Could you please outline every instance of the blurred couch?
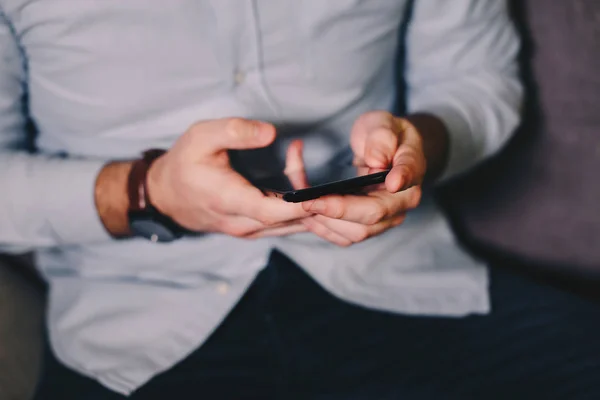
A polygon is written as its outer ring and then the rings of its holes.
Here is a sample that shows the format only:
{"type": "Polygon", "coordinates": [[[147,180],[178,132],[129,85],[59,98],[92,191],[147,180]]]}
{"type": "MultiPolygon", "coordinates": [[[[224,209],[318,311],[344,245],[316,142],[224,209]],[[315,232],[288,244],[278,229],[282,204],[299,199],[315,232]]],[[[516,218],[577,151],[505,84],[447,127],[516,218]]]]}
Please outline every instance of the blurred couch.
{"type": "MultiPolygon", "coordinates": [[[[464,244],[480,256],[490,259],[493,265],[508,267],[590,297],[600,297],[600,73],[600,0],[513,0],[513,6],[516,20],[525,40],[523,56],[523,71],[528,90],[528,104],[524,112],[524,123],[515,139],[500,155],[477,170],[442,189],[440,198],[464,244]]],[[[0,400],[27,400],[33,391],[39,366],[42,326],[43,288],[31,272],[30,259],[0,257],[0,400]]]]}
{"type": "Polygon", "coordinates": [[[443,189],[440,197],[462,240],[474,251],[498,264],[508,266],[596,298],[600,298],[600,73],[600,0],[513,0],[513,12],[523,39],[522,72],[527,91],[527,100],[522,125],[513,140],[502,153],[472,173],[443,189]]]}
{"type": "Polygon", "coordinates": [[[31,268],[31,259],[27,257],[8,257],[0,256],[0,400],[25,400],[29,399],[33,391],[37,376],[40,363],[43,313],[43,287],[31,268]]]}

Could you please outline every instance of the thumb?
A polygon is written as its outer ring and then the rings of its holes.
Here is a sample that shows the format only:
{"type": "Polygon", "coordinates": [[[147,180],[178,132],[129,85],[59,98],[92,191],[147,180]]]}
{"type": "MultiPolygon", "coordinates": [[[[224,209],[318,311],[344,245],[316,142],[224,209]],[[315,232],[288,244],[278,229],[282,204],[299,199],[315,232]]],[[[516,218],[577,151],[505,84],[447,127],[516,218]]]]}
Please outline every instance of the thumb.
{"type": "Polygon", "coordinates": [[[275,139],[276,134],[275,127],[271,124],[253,120],[249,120],[241,118],[228,118],[226,119],[216,120],[198,124],[194,129],[193,133],[200,142],[198,148],[203,155],[214,155],[229,150],[238,150],[262,148],[270,145],[275,139]]]}

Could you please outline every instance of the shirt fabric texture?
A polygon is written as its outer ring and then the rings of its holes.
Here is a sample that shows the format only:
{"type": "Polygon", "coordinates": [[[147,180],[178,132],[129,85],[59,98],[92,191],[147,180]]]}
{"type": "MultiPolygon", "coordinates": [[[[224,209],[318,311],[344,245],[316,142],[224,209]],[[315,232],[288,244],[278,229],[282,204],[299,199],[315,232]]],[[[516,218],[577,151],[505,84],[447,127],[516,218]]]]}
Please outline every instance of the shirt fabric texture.
{"type": "Polygon", "coordinates": [[[94,208],[94,185],[97,174],[108,160],[137,158],[143,150],[154,147],[168,148],[190,125],[199,120],[236,116],[271,121],[278,127],[279,141],[270,149],[245,153],[241,160],[252,172],[261,173],[281,167],[285,146],[293,137],[306,140],[306,164],[320,166],[348,144],[350,128],[358,116],[373,109],[393,110],[396,103],[397,52],[402,39],[406,44],[407,112],[429,112],[443,119],[451,134],[450,162],[443,180],[463,172],[502,147],[518,124],[521,93],[516,64],[519,43],[503,0],[415,0],[405,37],[399,37],[400,26],[409,8],[408,0],[174,0],[167,2],[102,0],[0,0],[0,250],[13,253],[35,249],[37,265],[50,284],[48,318],[51,343],[58,358],[70,367],[123,394],[130,393],[198,348],[222,321],[265,265],[272,250],[277,248],[305,269],[321,285],[339,298],[371,308],[416,315],[462,316],[490,311],[486,266],[461,249],[442,214],[429,195],[401,226],[350,248],[340,249],[309,234],[249,241],[216,234],[184,239],[168,244],[156,244],[140,239],[114,241],[105,230],[94,208]],[[27,152],[27,120],[36,124],[35,153],[27,152]]]}

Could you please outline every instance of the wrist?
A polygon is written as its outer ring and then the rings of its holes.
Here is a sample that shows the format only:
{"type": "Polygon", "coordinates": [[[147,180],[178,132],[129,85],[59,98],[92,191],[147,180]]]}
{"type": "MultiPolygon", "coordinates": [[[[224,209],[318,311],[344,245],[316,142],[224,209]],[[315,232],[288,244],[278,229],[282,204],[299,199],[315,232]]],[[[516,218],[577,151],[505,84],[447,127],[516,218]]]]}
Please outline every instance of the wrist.
{"type": "Polygon", "coordinates": [[[164,161],[165,150],[157,149],[151,149],[143,152],[143,157],[133,163],[128,180],[129,207],[127,215],[130,229],[135,237],[142,237],[154,242],[170,242],[179,238],[188,233],[159,208],[165,209],[163,202],[159,201],[160,206],[154,202],[162,198],[161,194],[166,191],[157,189],[163,188],[160,185],[163,168],[159,168],[164,161]],[[159,161],[158,166],[152,171],[152,179],[149,175],[152,168],[159,161]],[[155,198],[151,200],[151,189],[155,198]]]}
{"type": "Polygon", "coordinates": [[[129,207],[129,200],[127,192],[128,183],[128,179],[132,166],[132,162],[112,162],[104,166],[98,175],[95,187],[95,201],[98,214],[106,230],[114,237],[120,237],[129,236],[130,232],[127,214],[129,207]]]}
{"type": "Polygon", "coordinates": [[[170,202],[166,197],[167,191],[163,190],[164,185],[163,182],[165,157],[162,155],[154,161],[148,170],[146,180],[147,193],[149,201],[156,210],[165,216],[172,217],[169,206],[170,202]]]}

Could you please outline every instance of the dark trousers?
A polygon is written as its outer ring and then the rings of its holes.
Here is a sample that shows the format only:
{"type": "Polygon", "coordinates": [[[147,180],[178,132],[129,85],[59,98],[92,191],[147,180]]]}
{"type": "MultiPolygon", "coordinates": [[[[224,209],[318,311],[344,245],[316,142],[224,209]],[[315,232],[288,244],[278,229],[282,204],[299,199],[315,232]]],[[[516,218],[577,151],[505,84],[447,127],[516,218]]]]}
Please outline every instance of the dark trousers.
{"type": "MultiPolygon", "coordinates": [[[[170,370],[158,376],[132,395],[133,399],[207,400],[212,399],[325,399],[330,400],[437,399],[600,399],[600,309],[598,305],[553,288],[540,285],[506,272],[493,271],[491,288],[493,311],[491,315],[462,318],[435,318],[404,316],[370,310],[341,301],[328,293],[288,259],[275,252],[269,264],[225,321],[201,348],[170,370]]],[[[107,400],[124,398],[62,366],[48,352],[36,400],[107,400]]]]}

